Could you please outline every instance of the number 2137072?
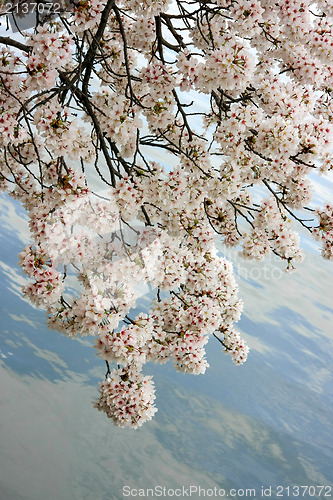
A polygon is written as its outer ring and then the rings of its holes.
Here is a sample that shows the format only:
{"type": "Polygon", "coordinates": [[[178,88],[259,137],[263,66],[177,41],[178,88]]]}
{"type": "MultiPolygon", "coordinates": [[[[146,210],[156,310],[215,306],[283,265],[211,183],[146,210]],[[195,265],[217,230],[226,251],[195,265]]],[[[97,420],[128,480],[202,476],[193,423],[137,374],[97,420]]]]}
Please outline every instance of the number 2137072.
{"type": "Polygon", "coordinates": [[[279,497],[307,497],[305,498],[311,497],[315,497],[328,498],[332,496],[332,486],[311,486],[313,485],[307,486],[303,485],[297,486],[276,486],[276,496],[279,497]]]}
{"type": "Polygon", "coordinates": [[[26,14],[36,12],[40,14],[62,13],[61,3],[51,2],[42,3],[28,2],[20,2],[16,4],[10,3],[5,3],[6,13],[19,14],[26,14]]]}

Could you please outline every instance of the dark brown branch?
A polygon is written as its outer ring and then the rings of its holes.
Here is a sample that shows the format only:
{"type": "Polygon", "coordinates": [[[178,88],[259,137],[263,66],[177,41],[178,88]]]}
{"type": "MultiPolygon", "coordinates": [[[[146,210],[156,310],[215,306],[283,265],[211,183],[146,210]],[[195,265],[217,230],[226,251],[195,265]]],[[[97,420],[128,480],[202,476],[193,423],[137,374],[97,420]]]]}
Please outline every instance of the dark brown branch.
{"type": "Polygon", "coordinates": [[[115,0],[108,0],[108,1],[103,11],[101,16],[101,20],[97,31],[93,38],[93,40],[84,60],[82,63],[82,69],[87,68],[84,77],[82,90],[86,93],[93,65],[93,63],[99,43],[104,33],[110,13],[115,4],[115,0]]]}
{"type": "Polygon", "coordinates": [[[0,36],[0,43],[17,48],[23,51],[29,53],[31,50],[32,52],[32,47],[27,46],[20,42],[10,38],[11,37],[6,37],[0,36]]]}

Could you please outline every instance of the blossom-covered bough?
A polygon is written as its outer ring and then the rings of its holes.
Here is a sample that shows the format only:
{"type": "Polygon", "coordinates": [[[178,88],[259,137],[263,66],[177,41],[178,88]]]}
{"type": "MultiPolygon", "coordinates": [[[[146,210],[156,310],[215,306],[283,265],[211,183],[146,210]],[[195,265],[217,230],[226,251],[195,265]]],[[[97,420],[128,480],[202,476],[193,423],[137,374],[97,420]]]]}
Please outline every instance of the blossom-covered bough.
{"type": "Polygon", "coordinates": [[[20,254],[20,265],[32,281],[23,291],[35,305],[46,309],[49,327],[70,336],[93,335],[97,352],[107,365],[107,374],[95,406],[120,426],[138,427],[156,413],[153,381],[141,372],[144,363],[173,361],[177,370],[201,375],[206,368],[205,347],[209,337],[215,337],[237,365],[245,362],[249,350],[234,326],[242,310],[231,265],[216,249],[217,240],[225,247],[235,246],[244,258],[260,260],[272,252],[286,262],[286,269],[292,271],[302,258],[296,226],[306,228],[321,245],[323,258],[333,259],[333,206],[311,207],[311,175],[328,173],[332,167],[333,109],[333,5],[331,0],[201,0],[75,0],[70,11],[19,34],[4,33],[0,38],[0,129],[1,135],[0,188],[22,202],[28,213],[33,243],[20,254]],[[147,311],[132,315],[142,282],[154,289],[155,297],[147,311]]]}

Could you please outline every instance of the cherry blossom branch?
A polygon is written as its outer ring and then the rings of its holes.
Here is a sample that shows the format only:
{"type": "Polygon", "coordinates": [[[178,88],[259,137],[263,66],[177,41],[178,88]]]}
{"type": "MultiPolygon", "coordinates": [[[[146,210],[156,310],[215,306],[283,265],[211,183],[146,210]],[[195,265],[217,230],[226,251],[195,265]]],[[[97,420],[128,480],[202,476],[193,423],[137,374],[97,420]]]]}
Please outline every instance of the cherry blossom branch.
{"type": "Polygon", "coordinates": [[[276,192],[272,189],[267,180],[263,179],[262,182],[273,195],[279,205],[280,203],[286,211],[296,220],[312,234],[313,228],[308,226],[304,224],[305,220],[300,218],[290,210],[284,201],[278,196],[276,192]]]}

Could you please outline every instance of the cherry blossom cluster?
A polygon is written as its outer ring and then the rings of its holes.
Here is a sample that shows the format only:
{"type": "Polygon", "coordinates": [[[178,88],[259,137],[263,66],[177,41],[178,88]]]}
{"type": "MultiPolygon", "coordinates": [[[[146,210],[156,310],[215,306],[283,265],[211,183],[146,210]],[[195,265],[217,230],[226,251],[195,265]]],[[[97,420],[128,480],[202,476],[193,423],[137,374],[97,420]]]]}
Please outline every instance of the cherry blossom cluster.
{"type": "Polygon", "coordinates": [[[106,3],[106,0],[80,0],[77,2],[73,2],[73,15],[70,19],[71,25],[71,29],[73,33],[82,33],[90,30],[93,32],[97,28],[99,23],[101,19],[101,14],[106,3]]]}
{"type": "Polygon", "coordinates": [[[237,365],[246,362],[248,351],[249,353],[249,348],[246,344],[243,339],[240,338],[239,332],[234,330],[230,330],[224,338],[223,344],[225,345],[226,351],[224,352],[229,353],[230,351],[233,362],[237,365]]]}
{"type": "Polygon", "coordinates": [[[102,109],[103,113],[97,112],[98,119],[101,127],[108,137],[118,144],[124,157],[131,156],[135,149],[137,130],[142,127],[142,120],[138,118],[138,114],[133,106],[129,107],[129,103],[125,98],[123,101],[108,88],[103,88],[100,93],[95,93],[92,100],[93,105],[98,109],[102,109]]]}
{"type": "Polygon", "coordinates": [[[254,228],[244,241],[243,249],[241,255],[246,258],[261,259],[267,255],[270,249],[276,254],[288,262],[287,271],[291,271],[295,269],[293,264],[302,261],[304,257],[302,252],[299,247],[300,241],[299,234],[291,230],[291,220],[288,219],[286,211],[279,207],[275,199],[271,198],[263,203],[262,210],[258,212],[253,222],[254,228]]]}
{"type": "Polygon", "coordinates": [[[93,335],[95,350],[108,367],[96,407],[121,426],[138,427],[155,414],[153,382],[142,374],[143,364],[172,362],[177,371],[202,375],[207,367],[206,346],[209,339],[216,340],[237,366],[245,363],[249,349],[234,325],[240,318],[242,306],[232,268],[223,255],[226,247],[236,247],[240,258],[262,260],[273,252],[290,273],[304,259],[297,227],[303,227],[321,246],[323,258],[333,260],[333,206],[313,207],[313,176],[330,174],[333,163],[333,8],[329,0],[225,0],[194,2],[159,0],[81,0],[74,3],[72,11],[15,37],[0,36],[0,188],[22,203],[28,214],[32,241],[20,255],[20,265],[32,282],[22,290],[33,304],[46,310],[48,326],[70,337],[93,335]],[[139,313],[132,314],[149,288],[151,302],[139,313]],[[110,362],[119,367],[111,371],[110,362]]]}
{"type": "Polygon", "coordinates": [[[112,371],[100,385],[100,397],[94,406],[100,411],[105,412],[107,416],[113,420],[114,424],[123,427],[130,427],[135,429],[151,419],[157,410],[154,404],[155,397],[154,390],[154,385],[150,376],[144,376],[140,373],[124,368],[112,371]]]}
{"type": "Polygon", "coordinates": [[[323,247],[321,252],[323,257],[329,260],[333,260],[333,206],[330,204],[326,204],[324,210],[318,209],[317,213],[319,220],[319,227],[315,228],[313,232],[314,238],[322,242],[323,247]]]}
{"type": "Polygon", "coordinates": [[[48,26],[37,26],[36,31],[27,41],[27,45],[32,48],[25,62],[25,66],[28,74],[27,82],[31,90],[35,90],[48,88],[52,88],[55,84],[59,69],[65,68],[71,59],[71,46],[73,42],[72,36],[62,31],[60,25],[55,23],[51,28],[48,26]]]}
{"type": "Polygon", "coordinates": [[[75,160],[79,157],[88,160],[92,154],[92,147],[89,135],[86,131],[72,115],[69,109],[61,107],[60,103],[56,102],[49,102],[46,106],[38,108],[34,116],[34,124],[40,137],[44,138],[44,145],[53,153],[54,157],[66,156],[71,160],[75,160]]]}
{"type": "Polygon", "coordinates": [[[58,302],[63,291],[62,276],[55,268],[48,255],[42,250],[41,251],[31,246],[27,246],[19,256],[21,261],[20,264],[25,273],[36,282],[23,287],[23,294],[29,298],[31,302],[38,306],[43,306],[58,302]]]}

